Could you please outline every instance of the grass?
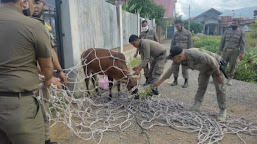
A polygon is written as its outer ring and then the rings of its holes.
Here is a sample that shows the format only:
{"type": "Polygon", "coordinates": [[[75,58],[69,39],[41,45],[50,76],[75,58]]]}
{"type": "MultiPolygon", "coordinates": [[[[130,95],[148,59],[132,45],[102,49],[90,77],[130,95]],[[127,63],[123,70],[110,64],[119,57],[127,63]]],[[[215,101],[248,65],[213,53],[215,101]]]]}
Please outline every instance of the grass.
{"type": "Polygon", "coordinates": [[[138,94],[140,98],[141,101],[144,101],[149,98],[152,92],[152,91],[151,87],[150,87],[146,88],[146,89],[139,92],[138,94]]]}
{"type": "Polygon", "coordinates": [[[132,68],[140,64],[141,60],[141,58],[139,56],[138,58],[132,59],[130,62],[130,64],[132,68]]]}
{"type": "MultiPolygon", "coordinates": [[[[239,61],[238,67],[235,73],[235,79],[248,82],[257,83],[257,33],[251,32],[247,32],[246,35],[246,47],[245,58],[240,63],[239,61]]],[[[194,37],[193,39],[194,47],[199,48],[205,49],[210,51],[216,53],[219,47],[221,36],[205,36],[201,37],[194,37]]]]}

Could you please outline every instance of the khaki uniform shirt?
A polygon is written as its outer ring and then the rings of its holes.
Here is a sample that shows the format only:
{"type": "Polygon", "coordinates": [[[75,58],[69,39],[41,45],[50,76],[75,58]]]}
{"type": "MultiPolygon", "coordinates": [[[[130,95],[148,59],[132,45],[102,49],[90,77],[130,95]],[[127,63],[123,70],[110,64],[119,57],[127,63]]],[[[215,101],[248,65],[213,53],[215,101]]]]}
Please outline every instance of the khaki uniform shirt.
{"type": "Polygon", "coordinates": [[[49,35],[51,43],[52,48],[55,48],[55,43],[54,39],[53,32],[51,25],[46,22],[45,21],[45,26],[49,35]]]}
{"type": "MultiPolygon", "coordinates": [[[[218,55],[209,51],[197,48],[193,48],[184,50],[185,52],[186,57],[186,61],[182,62],[183,65],[193,70],[197,70],[201,73],[209,74],[210,75],[217,71],[219,68],[220,67],[219,64],[222,59],[221,56],[218,55]]],[[[175,70],[174,67],[171,67],[164,75],[163,77],[167,79],[172,75],[175,70]]]]}
{"type": "Polygon", "coordinates": [[[158,37],[156,33],[153,29],[150,29],[146,32],[141,32],[139,38],[142,39],[149,39],[154,41],[158,41],[158,37]]]}
{"type": "Polygon", "coordinates": [[[177,31],[173,36],[171,44],[171,48],[173,46],[180,46],[184,49],[188,49],[193,47],[192,39],[192,35],[190,31],[183,29],[182,32],[177,31]]]}
{"type": "Polygon", "coordinates": [[[144,67],[146,67],[147,63],[149,62],[151,57],[155,58],[159,56],[160,56],[161,53],[165,51],[165,49],[162,45],[157,42],[150,40],[146,39],[142,39],[141,41],[141,45],[139,49],[140,55],[141,53],[142,59],[141,66],[144,67]]]}
{"type": "Polygon", "coordinates": [[[45,27],[45,29],[49,37],[51,43],[50,43],[52,48],[56,47],[55,46],[55,43],[53,35],[53,33],[51,25],[46,22],[42,19],[41,18],[33,17],[35,19],[40,21],[41,22],[42,22],[45,27]]]}
{"type": "Polygon", "coordinates": [[[31,18],[23,15],[23,13],[13,6],[8,4],[0,4],[0,61],[0,92],[19,92],[32,91],[37,89],[39,85],[37,62],[37,58],[47,58],[51,57],[51,49],[49,37],[46,32],[43,24],[37,20],[31,18]]]}
{"type": "Polygon", "coordinates": [[[222,51],[225,46],[225,48],[234,49],[240,49],[240,53],[243,54],[244,54],[245,50],[245,32],[242,30],[238,28],[235,30],[233,30],[230,28],[226,30],[223,35],[221,40],[219,50],[222,51]]]}

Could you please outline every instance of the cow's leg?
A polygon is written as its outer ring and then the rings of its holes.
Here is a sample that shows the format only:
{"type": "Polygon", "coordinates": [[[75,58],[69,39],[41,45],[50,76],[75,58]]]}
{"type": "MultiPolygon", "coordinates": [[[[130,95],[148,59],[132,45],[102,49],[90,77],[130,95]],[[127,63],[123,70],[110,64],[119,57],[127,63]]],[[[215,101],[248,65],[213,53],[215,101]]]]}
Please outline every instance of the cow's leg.
{"type": "Polygon", "coordinates": [[[95,89],[96,93],[98,93],[98,88],[96,87],[97,75],[94,75],[92,72],[92,75],[91,80],[95,89]]]}
{"type": "Polygon", "coordinates": [[[85,82],[87,90],[88,95],[90,95],[89,86],[89,74],[88,76],[89,72],[90,71],[85,71],[85,68],[84,70],[86,78],[85,76],[85,82]]]}
{"type": "Polygon", "coordinates": [[[113,78],[109,77],[108,76],[109,84],[109,93],[110,91],[109,97],[112,98],[112,93],[111,90],[112,92],[113,82],[113,78]]]}
{"type": "Polygon", "coordinates": [[[117,81],[118,94],[118,96],[122,95],[120,93],[121,81],[117,81]]]}
{"type": "Polygon", "coordinates": [[[119,80],[117,83],[118,92],[120,92],[120,90],[121,82],[119,80]]]}

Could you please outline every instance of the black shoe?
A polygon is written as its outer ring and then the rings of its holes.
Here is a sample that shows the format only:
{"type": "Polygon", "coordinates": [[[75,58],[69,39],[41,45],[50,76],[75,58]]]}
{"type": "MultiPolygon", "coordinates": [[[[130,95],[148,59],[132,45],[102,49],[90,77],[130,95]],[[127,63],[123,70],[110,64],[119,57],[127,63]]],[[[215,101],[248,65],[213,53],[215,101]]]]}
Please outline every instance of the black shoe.
{"type": "Polygon", "coordinates": [[[51,142],[50,139],[46,141],[45,140],[45,144],[59,144],[56,142],[51,142]]]}
{"type": "Polygon", "coordinates": [[[170,85],[172,86],[174,86],[178,85],[177,79],[179,78],[175,77],[174,78],[174,82],[170,85]]]}
{"type": "Polygon", "coordinates": [[[152,94],[155,95],[159,95],[159,93],[157,89],[152,89],[152,94]]]}
{"type": "Polygon", "coordinates": [[[182,88],[187,88],[188,86],[188,79],[185,79],[184,86],[183,84],[182,88]]]}
{"type": "Polygon", "coordinates": [[[134,98],[136,100],[140,99],[139,98],[139,95],[137,93],[134,98]]]}

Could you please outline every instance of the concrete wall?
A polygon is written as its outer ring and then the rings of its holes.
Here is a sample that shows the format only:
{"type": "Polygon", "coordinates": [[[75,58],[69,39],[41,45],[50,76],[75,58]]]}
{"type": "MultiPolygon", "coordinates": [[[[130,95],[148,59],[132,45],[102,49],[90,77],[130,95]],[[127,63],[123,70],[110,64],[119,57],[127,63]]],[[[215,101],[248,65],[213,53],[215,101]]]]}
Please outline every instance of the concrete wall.
{"type": "MultiPolygon", "coordinates": [[[[90,48],[103,48],[110,49],[114,48],[121,47],[121,43],[120,30],[122,28],[122,35],[123,45],[129,44],[129,37],[132,33],[137,35],[140,28],[138,24],[140,21],[137,14],[134,14],[123,11],[119,11],[117,7],[108,3],[103,0],[63,0],[61,5],[62,23],[62,27],[64,35],[63,38],[64,54],[65,64],[65,68],[71,67],[80,63],[80,57],[83,51],[90,48]],[[120,28],[120,12],[122,17],[122,24],[120,28]]],[[[147,22],[152,25],[152,21],[147,22]]]]}
{"type": "Polygon", "coordinates": [[[130,35],[134,34],[137,35],[138,33],[138,15],[133,14],[125,11],[122,11],[122,16],[123,32],[123,44],[125,45],[129,44],[129,39],[130,35]]]}
{"type": "Polygon", "coordinates": [[[69,0],[64,0],[62,4],[62,27],[64,35],[64,51],[65,67],[72,67],[80,62],[80,57],[83,52],[84,51],[89,48],[103,48],[110,49],[114,47],[118,47],[120,43],[119,42],[119,30],[118,28],[116,7],[102,1],[102,0],[98,1],[88,0],[73,0],[72,2],[69,0]]]}

